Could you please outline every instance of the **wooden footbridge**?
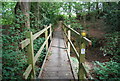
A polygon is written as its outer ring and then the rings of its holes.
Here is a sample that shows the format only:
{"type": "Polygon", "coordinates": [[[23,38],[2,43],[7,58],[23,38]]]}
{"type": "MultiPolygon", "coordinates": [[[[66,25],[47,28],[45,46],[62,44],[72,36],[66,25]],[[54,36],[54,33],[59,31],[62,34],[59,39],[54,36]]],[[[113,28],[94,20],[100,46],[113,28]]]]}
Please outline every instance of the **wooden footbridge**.
{"type": "Polygon", "coordinates": [[[32,32],[27,32],[27,38],[21,42],[20,41],[20,46],[23,50],[23,48],[27,47],[28,61],[29,66],[26,69],[23,75],[24,79],[27,79],[29,75],[32,79],[38,79],[42,80],[49,79],[56,79],[73,80],[77,80],[75,79],[81,80],[86,79],[90,79],[91,77],[86,69],[84,64],[85,60],[85,49],[87,44],[91,44],[91,41],[85,37],[85,32],[82,33],[82,35],[70,27],[70,25],[66,26],[68,25],[63,24],[63,22],[61,21],[58,26],[58,28],[56,28],[53,33],[52,27],[51,23],[49,26],[44,26],[46,27],[42,30],[33,35],[32,36],[32,32]],[[40,56],[42,51],[45,46],[47,53],[44,60],[43,64],[40,71],[39,76],[36,76],[35,67],[36,61],[37,61],[39,56],[40,56]],[[38,52],[37,52],[35,56],[34,54],[33,41],[37,38],[42,34],[44,33],[45,31],[45,41],[40,48],[38,52]],[[74,34],[78,35],[80,47],[80,52],[78,53],[75,47],[70,38],[71,38],[71,32],[76,33],[74,34]],[[75,71],[74,64],[73,65],[72,61],[70,57],[71,56],[70,52],[70,48],[72,47],[75,53],[78,60],[78,68],[77,72],[75,71]],[[50,45],[48,41],[48,40],[50,39],[51,40],[50,45]]]}

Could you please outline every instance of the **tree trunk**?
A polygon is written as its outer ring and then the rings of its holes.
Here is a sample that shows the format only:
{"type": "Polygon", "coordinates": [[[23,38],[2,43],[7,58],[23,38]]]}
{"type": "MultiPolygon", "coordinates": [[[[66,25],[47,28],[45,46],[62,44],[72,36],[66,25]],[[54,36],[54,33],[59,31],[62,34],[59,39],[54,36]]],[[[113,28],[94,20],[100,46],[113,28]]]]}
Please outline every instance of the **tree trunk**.
{"type": "Polygon", "coordinates": [[[21,26],[20,30],[23,31],[23,30],[21,29],[26,28],[30,29],[30,21],[29,16],[30,18],[29,13],[30,9],[29,6],[29,2],[17,2],[16,6],[15,7],[15,15],[18,15],[15,17],[20,19],[20,21],[25,21],[26,22],[22,24],[20,23],[19,22],[19,21],[16,21],[16,23],[21,25],[21,26]],[[22,15],[21,14],[26,16],[22,18],[18,16],[22,15]]]}

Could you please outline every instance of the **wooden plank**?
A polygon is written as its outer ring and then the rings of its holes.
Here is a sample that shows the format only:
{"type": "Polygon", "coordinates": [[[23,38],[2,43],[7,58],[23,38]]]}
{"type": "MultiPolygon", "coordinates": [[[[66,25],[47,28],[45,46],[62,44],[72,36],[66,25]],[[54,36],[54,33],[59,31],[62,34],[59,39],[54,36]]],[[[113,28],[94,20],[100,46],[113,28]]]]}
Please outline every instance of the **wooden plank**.
{"type": "MultiPolygon", "coordinates": [[[[46,30],[45,33],[45,39],[47,39],[48,35],[48,30],[46,30]]],[[[48,40],[46,43],[46,51],[48,48],[48,40]]],[[[46,28],[47,28],[47,26],[43,26],[46,28]]]]}
{"type": "MultiPolygon", "coordinates": [[[[52,24],[50,24],[50,33],[52,33],[52,26],[51,28],[52,24]]],[[[52,40],[52,36],[51,34],[50,40],[52,40]]]]}
{"type": "Polygon", "coordinates": [[[21,42],[20,41],[20,46],[22,49],[26,47],[30,42],[30,39],[26,38],[28,39],[26,39],[21,42]]]}
{"type": "Polygon", "coordinates": [[[49,26],[47,27],[33,35],[33,40],[34,40],[42,34],[48,29],[51,27],[49,26]]]}
{"type": "Polygon", "coordinates": [[[32,72],[31,73],[34,80],[36,78],[35,71],[34,56],[34,52],[33,45],[33,37],[32,39],[33,35],[32,37],[32,32],[28,31],[26,35],[26,38],[27,36],[30,40],[30,44],[28,46],[27,50],[28,60],[28,64],[31,64],[32,66],[32,72]]]}
{"type": "Polygon", "coordinates": [[[39,50],[36,54],[34,58],[34,62],[35,64],[42,51],[47,42],[51,35],[51,32],[49,35],[39,50]]]}
{"type": "Polygon", "coordinates": [[[27,68],[23,74],[23,76],[26,80],[27,79],[32,69],[32,65],[30,64],[27,68]]]}
{"type": "MultiPolygon", "coordinates": [[[[70,64],[72,72],[74,79],[78,79],[77,75],[76,77],[75,75],[76,75],[73,67],[72,64],[73,63],[70,57],[71,57],[68,53],[68,49],[67,51],[68,59],[70,60],[70,64]]],[[[66,42],[64,43],[66,47],[67,48],[66,42]]]]}
{"type": "Polygon", "coordinates": [[[42,73],[42,74],[40,78],[43,79],[73,79],[72,73],[71,70],[68,59],[67,53],[64,48],[65,48],[64,42],[66,41],[62,38],[62,39],[60,38],[64,36],[61,35],[63,35],[60,29],[61,28],[59,28],[55,30],[56,32],[54,34],[54,41],[53,39],[52,43],[53,41],[52,46],[50,49],[51,53],[49,56],[48,58],[47,56],[48,61],[47,59],[42,73]]]}

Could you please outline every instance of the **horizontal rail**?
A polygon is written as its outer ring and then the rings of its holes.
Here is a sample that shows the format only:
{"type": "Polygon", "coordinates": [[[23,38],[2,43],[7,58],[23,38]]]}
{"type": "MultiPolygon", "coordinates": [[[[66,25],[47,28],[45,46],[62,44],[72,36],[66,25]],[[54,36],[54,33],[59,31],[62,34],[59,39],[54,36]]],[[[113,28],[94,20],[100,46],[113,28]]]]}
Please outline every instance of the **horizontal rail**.
{"type": "Polygon", "coordinates": [[[27,79],[32,69],[32,65],[30,64],[27,68],[23,74],[23,76],[26,80],[27,79]]]}
{"type": "Polygon", "coordinates": [[[20,41],[20,46],[22,49],[27,46],[30,42],[30,39],[26,38],[28,39],[26,39],[21,42],[20,41]]]}
{"type": "MultiPolygon", "coordinates": [[[[79,36],[81,37],[79,38],[83,38],[82,39],[86,41],[84,42],[88,42],[91,46],[92,43],[91,40],[90,40],[87,38],[83,36],[78,32],[71,28],[65,24],[63,24],[65,27],[72,31],[79,36]]],[[[69,39],[67,34],[64,29],[63,27],[63,29],[64,33],[68,41],[72,47],[76,55],[78,62],[80,58],[80,56],[75,47],[71,40],[69,39]]],[[[93,78],[90,74],[84,63],[81,63],[81,68],[82,66],[85,73],[85,75],[89,77],[90,79],[94,79],[93,78]]]]}
{"type": "Polygon", "coordinates": [[[74,50],[77,57],[79,60],[79,54],[76,49],[74,45],[70,39],[68,39],[68,37],[66,33],[64,31],[64,33],[71,45],[73,49],[74,50]]]}
{"type": "Polygon", "coordinates": [[[50,53],[50,51],[49,51],[52,44],[52,40],[51,42],[47,52],[43,62],[41,68],[40,72],[39,73],[38,79],[40,79],[40,77],[43,71],[43,68],[47,59],[47,57],[50,53]]]}
{"type": "Polygon", "coordinates": [[[52,26],[51,25],[47,27],[33,35],[33,40],[34,40],[42,34],[48,29],[52,26]]]}
{"type": "Polygon", "coordinates": [[[51,32],[45,41],[42,45],[38,52],[36,54],[34,59],[34,63],[36,63],[37,59],[40,55],[40,54],[42,51],[45,45],[49,39],[52,34],[52,32],[51,32]]]}
{"type": "MultiPolygon", "coordinates": [[[[34,40],[42,34],[48,29],[51,27],[51,23],[49,26],[38,32],[33,35],[33,40],[34,40]]],[[[28,39],[26,39],[21,42],[20,41],[20,46],[22,49],[26,47],[30,42],[30,39],[26,38],[28,39]]]]}
{"type": "Polygon", "coordinates": [[[81,37],[90,44],[92,43],[91,40],[90,40],[87,38],[82,36],[80,33],[69,27],[65,24],[63,24],[64,26],[72,31],[81,37]]]}

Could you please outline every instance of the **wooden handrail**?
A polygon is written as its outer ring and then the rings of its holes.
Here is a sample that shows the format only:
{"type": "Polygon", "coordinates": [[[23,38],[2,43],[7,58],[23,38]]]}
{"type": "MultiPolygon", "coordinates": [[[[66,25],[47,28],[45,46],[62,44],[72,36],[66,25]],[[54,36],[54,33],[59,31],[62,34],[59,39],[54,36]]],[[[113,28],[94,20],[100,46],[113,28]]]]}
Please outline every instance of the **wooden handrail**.
{"type": "MultiPolygon", "coordinates": [[[[65,35],[68,41],[72,47],[76,55],[77,59],[79,63],[79,73],[78,73],[78,78],[80,80],[80,79],[84,79],[84,74],[87,76],[87,74],[89,74],[87,69],[85,68],[85,66],[83,62],[84,62],[84,59],[85,59],[85,43],[84,42],[88,42],[91,45],[92,43],[91,40],[88,39],[87,37],[83,36],[79,33],[70,27],[70,26],[67,26],[66,24],[62,23],[63,24],[62,29],[63,29],[65,35]],[[81,47],[81,50],[80,50],[81,51],[81,54],[78,53],[73,43],[72,43],[72,41],[69,39],[69,33],[68,34],[66,33],[66,29],[65,28],[67,28],[68,29],[68,31],[71,31],[73,32],[79,36],[81,40],[80,41],[82,41],[82,42],[80,42],[81,45],[80,46],[81,47]],[[64,27],[66,27],[64,28],[64,27]],[[84,41],[84,40],[86,40],[84,41]],[[82,41],[83,40],[83,41],[82,41]],[[82,51],[81,51],[82,50],[82,51]],[[85,73],[84,73],[85,72],[85,73]]],[[[93,79],[91,75],[89,75],[90,79],[93,79]]]]}
{"type": "Polygon", "coordinates": [[[35,77],[35,67],[34,69],[35,65],[35,64],[37,60],[45,46],[45,45],[48,46],[48,43],[47,43],[50,38],[51,40],[52,35],[52,31],[51,24],[47,27],[47,26],[42,30],[38,32],[33,35],[32,36],[32,32],[28,31],[26,34],[27,38],[21,42],[20,43],[19,45],[22,49],[26,47],[27,46],[29,47],[27,48],[28,54],[28,63],[29,65],[23,74],[24,80],[25,78],[26,80],[31,72],[33,77],[35,80],[36,75],[35,77]],[[46,39],[39,50],[36,54],[34,57],[34,54],[33,41],[37,38],[42,34],[44,33],[45,31],[46,37],[46,39]],[[49,37],[46,33],[48,33],[48,30],[50,27],[50,32],[49,37]]]}
{"type": "Polygon", "coordinates": [[[47,42],[50,37],[52,33],[51,32],[45,41],[42,45],[38,52],[37,52],[35,56],[34,60],[35,64],[37,60],[40,55],[40,54],[42,51],[47,42]]]}
{"type": "Polygon", "coordinates": [[[66,32],[64,32],[65,35],[67,39],[70,43],[73,49],[74,50],[77,57],[79,60],[79,54],[76,49],[74,45],[70,39],[69,40],[66,32]]]}
{"type": "Polygon", "coordinates": [[[30,42],[30,39],[26,38],[28,39],[26,39],[21,42],[20,41],[20,45],[21,49],[25,48],[30,42]]]}
{"type": "Polygon", "coordinates": [[[33,40],[34,40],[42,34],[52,26],[49,26],[47,27],[33,35],[33,40]]]}
{"type": "Polygon", "coordinates": [[[89,38],[84,37],[78,32],[74,30],[74,29],[69,27],[65,24],[63,23],[64,26],[75,33],[81,37],[90,44],[92,43],[91,40],[87,39],[89,38]]]}
{"type": "MultiPolygon", "coordinates": [[[[35,40],[37,38],[47,30],[51,27],[51,23],[49,26],[34,34],[33,36],[33,40],[35,40]]],[[[30,39],[26,38],[25,40],[21,41],[19,45],[21,48],[22,49],[23,49],[30,43],[30,39]]]]}
{"type": "Polygon", "coordinates": [[[23,74],[23,76],[26,80],[27,79],[32,69],[32,65],[30,64],[27,68],[23,74]]]}

